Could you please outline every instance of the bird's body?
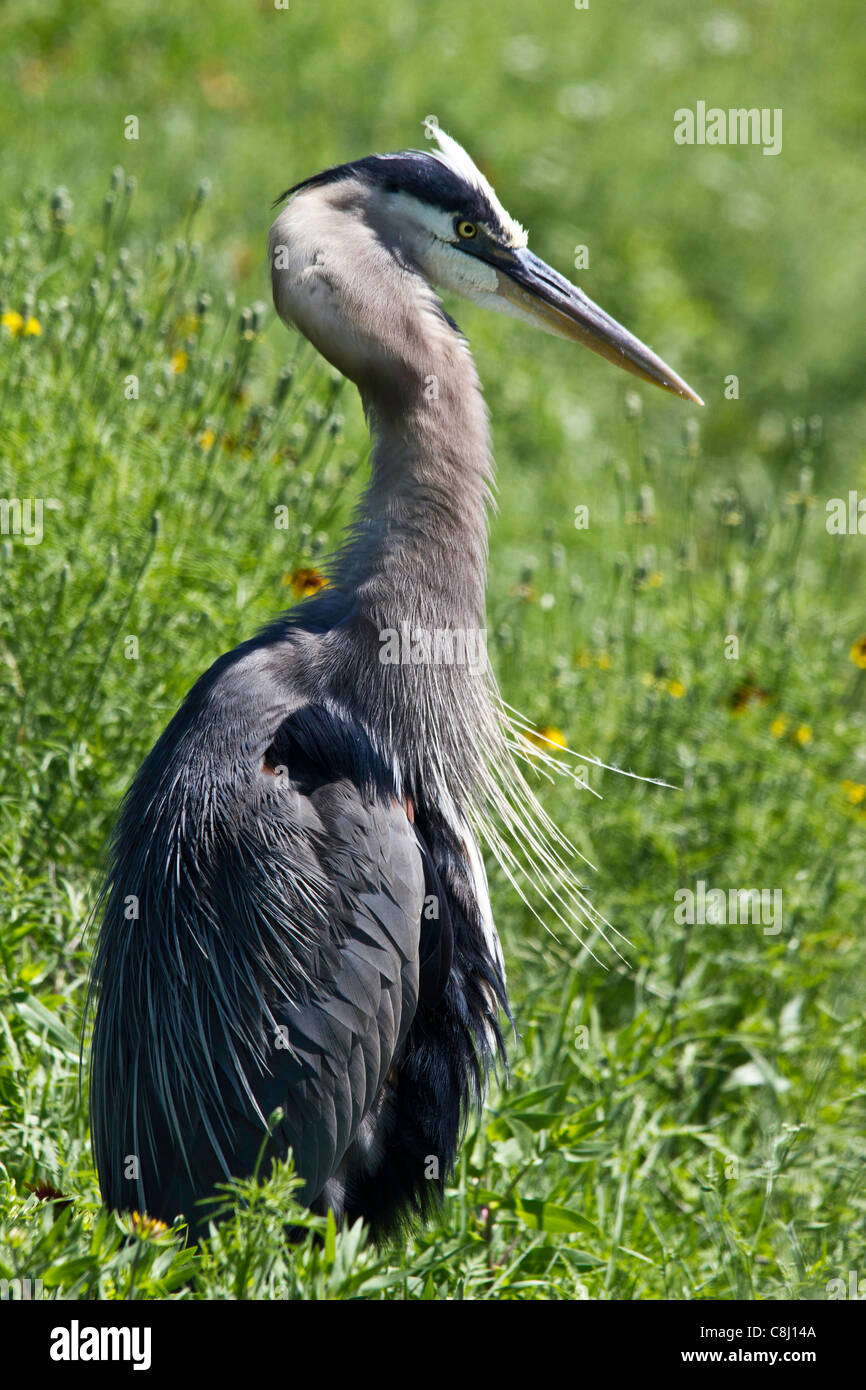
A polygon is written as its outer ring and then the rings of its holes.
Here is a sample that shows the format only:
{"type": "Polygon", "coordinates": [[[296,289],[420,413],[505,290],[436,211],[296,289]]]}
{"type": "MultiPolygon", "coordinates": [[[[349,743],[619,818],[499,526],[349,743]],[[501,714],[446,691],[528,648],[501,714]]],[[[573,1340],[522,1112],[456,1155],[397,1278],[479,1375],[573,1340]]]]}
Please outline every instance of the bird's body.
{"type": "MultiPolygon", "coordinates": [[[[425,1211],[451,1170],[469,1104],[503,1048],[499,1019],[506,1007],[505,978],[476,831],[501,800],[500,786],[520,784],[483,652],[486,522],[491,470],[487,417],[468,347],[430,288],[431,279],[484,301],[500,291],[506,261],[514,262],[514,311],[526,317],[527,276],[540,266],[468,157],[443,135],[441,154],[382,156],[333,170],[299,186],[271,230],[276,309],[359,387],[374,438],[370,484],[324,589],[218,662],[200,679],[140,770],[126,801],[115,838],[94,970],[95,1019],[91,1090],[94,1147],[105,1201],[170,1220],[182,1212],[197,1229],[216,1183],[254,1172],[262,1147],[267,1160],[292,1150],[306,1204],[386,1230],[412,1210],[425,1211]],[[283,1117],[268,1136],[268,1117],[279,1107],[283,1117]]],[[[546,326],[562,332],[564,282],[544,268],[546,326]]],[[[642,373],[685,394],[688,390],[640,344],[642,373]]],[[[580,334],[600,334],[585,312],[582,300],[580,334]]]]}

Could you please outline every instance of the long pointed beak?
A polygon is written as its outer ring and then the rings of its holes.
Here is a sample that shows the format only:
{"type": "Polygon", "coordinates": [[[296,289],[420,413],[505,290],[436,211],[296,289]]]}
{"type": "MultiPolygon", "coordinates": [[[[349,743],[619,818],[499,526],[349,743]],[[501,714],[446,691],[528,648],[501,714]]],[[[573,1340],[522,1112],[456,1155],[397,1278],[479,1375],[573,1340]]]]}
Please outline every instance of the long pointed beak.
{"type": "Polygon", "coordinates": [[[493,263],[497,271],[500,295],[508,301],[518,315],[535,323],[548,332],[583,344],[609,361],[642,379],[698,404],[704,404],[696,392],[657,355],[561,275],[527,249],[510,251],[506,262],[498,258],[493,263]]]}

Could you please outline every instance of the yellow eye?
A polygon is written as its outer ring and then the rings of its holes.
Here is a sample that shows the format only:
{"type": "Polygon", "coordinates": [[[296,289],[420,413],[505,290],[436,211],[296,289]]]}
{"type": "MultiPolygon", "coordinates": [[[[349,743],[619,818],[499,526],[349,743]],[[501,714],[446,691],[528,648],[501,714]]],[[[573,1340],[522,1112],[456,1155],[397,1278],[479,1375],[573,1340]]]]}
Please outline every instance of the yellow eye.
{"type": "Polygon", "coordinates": [[[459,220],[456,224],[456,230],[459,236],[464,239],[470,239],[476,236],[477,232],[477,227],[473,222],[466,220],[459,220]]]}

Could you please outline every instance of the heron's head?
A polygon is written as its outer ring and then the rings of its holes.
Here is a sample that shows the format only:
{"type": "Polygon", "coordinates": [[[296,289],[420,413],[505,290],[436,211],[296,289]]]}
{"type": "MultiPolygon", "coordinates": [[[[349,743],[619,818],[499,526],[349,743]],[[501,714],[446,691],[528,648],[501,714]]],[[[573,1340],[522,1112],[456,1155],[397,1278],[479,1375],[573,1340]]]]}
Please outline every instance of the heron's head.
{"type": "Polygon", "coordinates": [[[270,244],[275,303],[282,317],[294,323],[342,370],[358,379],[353,358],[394,340],[387,330],[389,306],[398,317],[400,274],[421,275],[436,287],[522,319],[550,333],[579,342],[638,377],[702,405],[700,398],[666,363],[576,287],[528,249],[526,232],[505,210],[487,179],[457,142],[436,127],[430,131],[439,149],[372,156],[320,173],[287,191],[289,202],[272,226],[270,244]],[[371,323],[369,286],[361,281],[375,278],[379,311],[371,323]]]}

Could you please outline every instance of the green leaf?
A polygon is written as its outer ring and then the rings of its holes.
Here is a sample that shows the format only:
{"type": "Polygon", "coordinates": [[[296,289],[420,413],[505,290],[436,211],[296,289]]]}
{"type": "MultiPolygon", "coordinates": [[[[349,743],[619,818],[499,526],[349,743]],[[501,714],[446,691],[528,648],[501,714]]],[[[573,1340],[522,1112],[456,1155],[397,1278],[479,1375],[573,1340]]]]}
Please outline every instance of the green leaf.
{"type": "Polygon", "coordinates": [[[74,1057],[78,1056],[78,1042],[70,1030],[55,1013],[45,1007],[39,999],[31,995],[23,999],[15,1001],[15,1008],[20,1017],[40,1034],[45,1032],[49,1038],[74,1057]]]}
{"type": "Polygon", "coordinates": [[[517,1194],[514,1200],[514,1211],[527,1228],[553,1233],[565,1233],[588,1232],[601,1239],[601,1233],[595,1224],[578,1212],[540,1199],[523,1199],[517,1194]]]}
{"type": "Polygon", "coordinates": [[[333,1265],[336,1257],[336,1224],[333,1210],[329,1209],[327,1215],[325,1237],[325,1262],[329,1265],[333,1265]]]}

